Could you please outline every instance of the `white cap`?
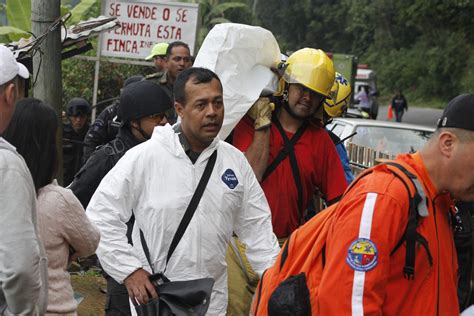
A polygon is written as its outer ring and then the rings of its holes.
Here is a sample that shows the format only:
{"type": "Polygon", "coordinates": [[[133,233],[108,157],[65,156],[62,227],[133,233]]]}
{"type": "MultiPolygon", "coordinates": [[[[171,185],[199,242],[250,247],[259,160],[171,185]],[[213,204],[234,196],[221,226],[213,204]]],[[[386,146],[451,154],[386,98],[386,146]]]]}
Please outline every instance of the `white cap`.
{"type": "Polygon", "coordinates": [[[14,78],[18,75],[25,79],[29,78],[29,72],[26,67],[22,64],[17,62],[11,50],[4,45],[0,45],[0,86],[6,83],[14,78]]]}

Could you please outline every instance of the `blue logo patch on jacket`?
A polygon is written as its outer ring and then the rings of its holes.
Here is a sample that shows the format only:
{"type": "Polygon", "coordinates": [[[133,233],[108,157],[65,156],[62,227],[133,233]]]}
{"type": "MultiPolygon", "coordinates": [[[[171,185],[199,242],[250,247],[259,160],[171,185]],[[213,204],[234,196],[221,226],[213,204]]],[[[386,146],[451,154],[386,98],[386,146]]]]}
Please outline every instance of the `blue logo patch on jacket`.
{"type": "Polygon", "coordinates": [[[239,183],[237,178],[233,170],[229,169],[227,169],[223,174],[221,178],[224,183],[231,189],[234,189],[238,184],[239,183]]]}
{"type": "Polygon", "coordinates": [[[348,250],[348,254],[346,258],[346,261],[351,268],[357,271],[367,272],[374,268],[378,263],[378,253],[377,248],[375,244],[372,240],[364,238],[358,238],[351,243],[348,250]]]}

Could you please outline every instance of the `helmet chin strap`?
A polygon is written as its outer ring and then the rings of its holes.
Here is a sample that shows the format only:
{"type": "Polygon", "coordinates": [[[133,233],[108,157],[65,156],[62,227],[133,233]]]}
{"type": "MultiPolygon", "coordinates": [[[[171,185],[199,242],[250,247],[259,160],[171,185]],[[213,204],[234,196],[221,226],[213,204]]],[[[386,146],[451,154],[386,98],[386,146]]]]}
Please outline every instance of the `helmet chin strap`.
{"type": "Polygon", "coordinates": [[[139,132],[142,137],[146,140],[149,140],[151,137],[151,135],[147,135],[145,131],[142,129],[140,121],[136,122],[138,123],[138,127],[131,126],[133,127],[131,128],[133,128],[139,132]]]}

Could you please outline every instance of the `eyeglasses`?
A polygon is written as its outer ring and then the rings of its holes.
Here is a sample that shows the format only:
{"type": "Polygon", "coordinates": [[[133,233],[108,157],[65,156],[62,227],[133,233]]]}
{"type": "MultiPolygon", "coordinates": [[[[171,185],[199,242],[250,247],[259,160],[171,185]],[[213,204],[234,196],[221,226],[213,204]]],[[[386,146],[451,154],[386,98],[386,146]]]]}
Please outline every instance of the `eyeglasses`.
{"type": "Polygon", "coordinates": [[[317,98],[323,100],[324,100],[324,97],[318,93],[301,84],[298,84],[294,83],[296,84],[291,84],[291,85],[297,93],[301,95],[304,93],[308,92],[311,94],[312,98],[317,98]]]}
{"type": "Polygon", "coordinates": [[[165,113],[155,113],[157,114],[153,114],[146,117],[153,120],[160,121],[164,119],[162,118],[166,117],[166,114],[165,113]]]}
{"type": "Polygon", "coordinates": [[[311,94],[320,95],[318,94],[312,90],[301,84],[294,84],[290,85],[295,88],[294,89],[299,93],[301,93],[310,92],[311,94]]]}

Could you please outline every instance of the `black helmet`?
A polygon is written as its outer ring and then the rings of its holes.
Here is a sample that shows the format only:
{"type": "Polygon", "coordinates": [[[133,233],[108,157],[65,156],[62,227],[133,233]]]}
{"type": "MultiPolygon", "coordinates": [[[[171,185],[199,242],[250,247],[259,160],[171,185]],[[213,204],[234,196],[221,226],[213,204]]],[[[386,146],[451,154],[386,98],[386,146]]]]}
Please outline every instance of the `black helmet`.
{"type": "Polygon", "coordinates": [[[140,75],[134,75],[129,77],[125,80],[122,88],[124,88],[129,85],[136,82],[141,81],[144,79],[144,76],[140,75]]]}
{"type": "Polygon", "coordinates": [[[69,116],[87,115],[90,111],[90,105],[85,99],[81,98],[74,98],[69,101],[69,102],[67,106],[66,114],[69,116]]]}
{"type": "Polygon", "coordinates": [[[157,84],[147,80],[146,80],[128,84],[122,91],[120,96],[119,113],[123,123],[139,119],[146,116],[165,112],[171,108],[173,104],[171,100],[163,89],[157,84]]]}

